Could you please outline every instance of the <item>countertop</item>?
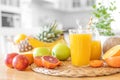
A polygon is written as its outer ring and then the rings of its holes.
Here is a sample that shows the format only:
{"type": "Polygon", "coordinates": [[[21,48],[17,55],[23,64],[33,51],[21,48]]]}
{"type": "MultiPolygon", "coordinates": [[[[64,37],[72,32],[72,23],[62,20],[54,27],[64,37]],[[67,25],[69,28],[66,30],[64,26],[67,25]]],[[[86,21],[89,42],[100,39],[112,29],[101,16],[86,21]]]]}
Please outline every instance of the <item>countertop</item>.
{"type": "Polygon", "coordinates": [[[33,72],[30,68],[26,69],[26,71],[20,71],[13,69],[7,67],[4,63],[4,55],[1,54],[0,59],[0,80],[120,80],[120,73],[119,73],[112,75],[108,76],[96,77],[90,77],[76,78],[61,77],[56,77],[42,74],[33,72]]]}

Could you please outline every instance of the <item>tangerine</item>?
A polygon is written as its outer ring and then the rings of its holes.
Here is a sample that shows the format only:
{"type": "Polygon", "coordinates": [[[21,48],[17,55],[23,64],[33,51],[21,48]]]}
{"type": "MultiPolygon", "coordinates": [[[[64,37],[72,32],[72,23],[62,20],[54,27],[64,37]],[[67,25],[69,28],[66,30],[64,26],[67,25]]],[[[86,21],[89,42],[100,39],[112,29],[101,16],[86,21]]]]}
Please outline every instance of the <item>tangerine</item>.
{"type": "Polygon", "coordinates": [[[109,66],[117,68],[120,68],[120,56],[114,56],[116,57],[112,57],[105,59],[106,62],[109,66]]]}
{"type": "Polygon", "coordinates": [[[22,55],[26,56],[29,62],[29,65],[33,63],[34,62],[33,55],[32,53],[26,53],[22,54],[22,55]]]}

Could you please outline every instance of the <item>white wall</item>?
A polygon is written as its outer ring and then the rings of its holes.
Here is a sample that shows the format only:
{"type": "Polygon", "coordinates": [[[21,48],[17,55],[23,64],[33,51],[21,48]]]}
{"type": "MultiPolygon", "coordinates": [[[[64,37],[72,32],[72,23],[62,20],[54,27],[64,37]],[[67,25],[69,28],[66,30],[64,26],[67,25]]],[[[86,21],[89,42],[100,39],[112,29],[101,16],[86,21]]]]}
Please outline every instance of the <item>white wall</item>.
{"type": "Polygon", "coordinates": [[[62,11],[54,9],[46,8],[41,6],[41,4],[33,1],[32,4],[32,19],[33,25],[31,26],[36,27],[38,27],[46,21],[51,18],[53,20],[57,20],[57,22],[63,24],[64,28],[67,28],[76,27],[76,21],[75,23],[76,19],[79,19],[81,24],[82,25],[83,25],[87,24],[89,19],[91,15],[91,11],[82,11],[84,12],[80,11],[74,12],[62,11]]]}

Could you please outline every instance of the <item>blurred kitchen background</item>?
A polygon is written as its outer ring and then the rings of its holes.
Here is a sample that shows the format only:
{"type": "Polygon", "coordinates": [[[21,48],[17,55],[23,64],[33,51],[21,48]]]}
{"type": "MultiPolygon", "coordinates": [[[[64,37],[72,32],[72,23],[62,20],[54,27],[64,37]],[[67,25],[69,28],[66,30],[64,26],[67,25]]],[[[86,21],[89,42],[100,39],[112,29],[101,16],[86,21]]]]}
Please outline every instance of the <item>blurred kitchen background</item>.
{"type": "Polygon", "coordinates": [[[44,24],[50,21],[52,21],[56,20],[63,28],[64,29],[73,28],[77,26],[75,21],[78,19],[78,20],[82,20],[80,22],[80,24],[84,25],[88,22],[89,18],[91,15],[91,7],[95,2],[95,0],[0,0],[1,1],[0,6],[0,15],[1,19],[0,24],[1,22],[1,27],[12,28],[28,28],[39,27],[44,24]]]}
{"type": "MultiPolygon", "coordinates": [[[[86,26],[86,24],[88,24],[89,19],[93,14],[93,10],[92,6],[98,2],[96,1],[106,1],[106,3],[111,0],[0,0],[0,47],[1,45],[0,50],[4,50],[3,51],[2,53],[9,52],[9,50],[7,51],[6,47],[10,48],[11,46],[7,44],[6,44],[8,39],[10,38],[10,39],[14,37],[14,35],[21,33],[32,34],[38,33],[39,32],[41,27],[43,27],[43,25],[53,22],[56,20],[58,25],[58,28],[64,30],[62,31],[66,31],[71,28],[77,28],[78,26],[76,22],[77,20],[81,26],[86,26]]],[[[115,20],[111,25],[113,31],[118,35],[120,34],[120,9],[119,0],[113,0],[116,1],[115,7],[116,5],[117,9],[114,13],[113,16],[115,20]]],[[[9,44],[11,44],[10,42],[9,44]]]]}

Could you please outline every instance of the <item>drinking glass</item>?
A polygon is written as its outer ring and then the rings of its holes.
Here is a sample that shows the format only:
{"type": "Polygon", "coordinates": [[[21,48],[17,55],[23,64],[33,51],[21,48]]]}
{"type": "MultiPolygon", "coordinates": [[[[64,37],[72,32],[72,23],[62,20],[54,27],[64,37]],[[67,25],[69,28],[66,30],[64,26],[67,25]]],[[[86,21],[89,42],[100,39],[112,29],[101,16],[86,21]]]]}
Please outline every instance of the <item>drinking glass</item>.
{"type": "Polygon", "coordinates": [[[70,43],[71,55],[71,61],[73,65],[78,66],[84,66],[89,64],[91,53],[92,38],[92,31],[89,29],[70,29],[69,32],[70,43]]]}

